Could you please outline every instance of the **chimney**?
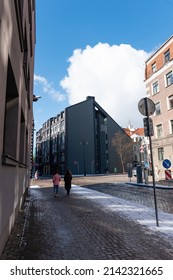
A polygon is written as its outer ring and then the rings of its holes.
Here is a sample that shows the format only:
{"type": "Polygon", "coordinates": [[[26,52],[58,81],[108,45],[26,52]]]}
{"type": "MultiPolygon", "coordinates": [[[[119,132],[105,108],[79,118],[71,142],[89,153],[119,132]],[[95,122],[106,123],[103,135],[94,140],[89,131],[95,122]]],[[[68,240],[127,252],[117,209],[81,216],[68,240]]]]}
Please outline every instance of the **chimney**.
{"type": "Polygon", "coordinates": [[[87,100],[91,99],[95,100],[95,97],[93,96],[87,96],[86,99],[87,100]]]}

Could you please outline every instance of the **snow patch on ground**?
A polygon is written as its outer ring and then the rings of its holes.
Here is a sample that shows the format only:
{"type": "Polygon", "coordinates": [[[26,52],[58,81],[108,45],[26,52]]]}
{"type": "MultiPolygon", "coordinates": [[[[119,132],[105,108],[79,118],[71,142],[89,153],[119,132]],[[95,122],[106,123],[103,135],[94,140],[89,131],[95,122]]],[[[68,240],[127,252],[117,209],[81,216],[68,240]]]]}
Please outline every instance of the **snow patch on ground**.
{"type": "Polygon", "coordinates": [[[119,198],[106,194],[97,191],[82,187],[77,186],[73,186],[73,194],[80,194],[80,199],[90,199],[94,201],[94,202],[98,204],[106,210],[117,213],[126,217],[140,224],[146,228],[148,234],[156,233],[161,234],[166,241],[173,244],[173,215],[159,210],[158,211],[159,228],[156,224],[156,217],[155,208],[152,208],[119,198]],[[149,229],[152,232],[148,232],[149,229]]]}

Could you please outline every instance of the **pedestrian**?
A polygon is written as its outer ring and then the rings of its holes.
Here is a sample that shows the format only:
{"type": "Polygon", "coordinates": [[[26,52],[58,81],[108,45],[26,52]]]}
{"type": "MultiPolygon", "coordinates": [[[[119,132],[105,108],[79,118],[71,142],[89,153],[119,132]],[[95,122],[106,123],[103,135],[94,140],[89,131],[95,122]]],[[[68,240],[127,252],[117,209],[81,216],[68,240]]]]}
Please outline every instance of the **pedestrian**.
{"type": "Polygon", "coordinates": [[[35,175],[35,180],[38,180],[38,170],[36,170],[35,175]]]}
{"type": "Polygon", "coordinates": [[[58,192],[59,184],[61,180],[61,177],[58,170],[57,170],[53,177],[52,181],[54,186],[54,196],[58,196],[58,192]]]}
{"type": "Polygon", "coordinates": [[[159,175],[160,171],[157,165],[156,164],[155,170],[156,178],[159,179],[159,175]]]}
{"type": "Polygon", "coordinates": [[[67,190],[67,195],[71,194],[70,193],[71,185],[72,178],[72,174],[70,170],[67,170],[64,176],[65,186],[66,192],[67,190]]]}

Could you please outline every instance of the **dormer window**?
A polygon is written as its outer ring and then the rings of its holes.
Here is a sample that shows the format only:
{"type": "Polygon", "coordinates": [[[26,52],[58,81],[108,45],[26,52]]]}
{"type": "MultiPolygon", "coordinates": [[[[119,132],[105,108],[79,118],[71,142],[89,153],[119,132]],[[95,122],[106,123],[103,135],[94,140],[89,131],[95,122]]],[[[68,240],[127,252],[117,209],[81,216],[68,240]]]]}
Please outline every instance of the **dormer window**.
{"type": "Polygon", "coordinates": [[[164,54],[164,61],[166,64],[169,60],[170,62],[170,50],[167,50],[164,54]]]}
{"type": "Polygon", "coordinates": [[[152,64],[152,73],[155,73],[157,69],[156,66],[156,62],[152,64]]]}

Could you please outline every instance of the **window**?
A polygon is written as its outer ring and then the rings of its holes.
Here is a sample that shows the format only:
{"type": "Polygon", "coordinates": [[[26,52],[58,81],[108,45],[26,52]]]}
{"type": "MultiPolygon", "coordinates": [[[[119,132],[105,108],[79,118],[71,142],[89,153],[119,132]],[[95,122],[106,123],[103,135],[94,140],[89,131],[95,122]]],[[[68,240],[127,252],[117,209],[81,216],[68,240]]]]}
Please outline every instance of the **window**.
{"type": "Polygon", "coordinates": [[[158,160],[162,161],[163,159],[164,161],[164,148],[162,147],[160,148],[158,148],[158,160]]]}
{"type": "Polygon", "coordinates": [[[159,88],[158,81],[156,81],[153,85],[153,95],[157,94],[159,92],[159,88]]]}
{"type": "Polygon", "coordinates": [[[28,92],[28,50],[27,37],[27,33],[25,28],[24,44],[24,48],[23,61],[23,68],[25,83],[26,89],[28,92]]]}
{"type": "Polygon", "coordinates": [[[152,64],[152,72],[155,73],[157,69],[156,66],[156,62],[152,64]]]}
{"type": "Polygon", "coordinates": [[[65,129],[65,121],[62,121],[60,125],[61,132],[62,131],[66,130],[65,129]]]}
{"type": "Polygon", "coordinates": [[[160,103],[161,102],[159,102],[155,104],[155,114],[156,116],[160,114],[161,114],[160,103]]]}
{"type": "Polygon", "coordinates": [[[20,129],[20,150],[19,159],[20,163],[26,164],[25,163],[25,145],[26,137],[25,139],[26,135],[25,122],[23,111],[21,109],[21,114],[20,129]]]}
{"type": "Polygon", "coordinates": [[[164,54],[164,61],[165,63],[169,61],[170,59],[170,50],[167,50],[164,54]]]}
{"type": "Polygon", "coordinates": [[[170,120],[170,134],[173,134],[173,120],[170,120]]]}
{"type": "Polygon", "coordinates": [[[172,84],[173,84],[173,74],[171,70],[170,72],[166,74],[166,86],[168,86],[172,84]]]}
{"type": "Polygon", "coordinates": [[[12,160],[17,161],[17,145],[18,119],[19,101],[17,87],[15,81],[14,75],[10,60],[9,59],[8,64],[7,82],[6,89],[6,98],[5,113],[4,134],[4,141],[3,139],[4,144],[3,149],[4,159],[4,163],[8,163],[8,162],[7,158],[12,160]]]}
{"type": "Polygon", "coordinates": [[[163,136],[163,131],[162,124],[160,124],[156,126],[157,134],[157,138],[159,138],[163,136]]]}
{"type": "Polygon", "coordinates": [[[24,46],[23,43],[24,45],[23,39],[24,37],[22,24],[23,22],[23,8],[24,0],[19,0],[21,1],[15,0],[14,3],[15,1],[15,6],[17,21],[18,31],[20,43],[21,49],[22,52],[24,48],[24,46]]]}
{"type": "Polygon", "coordinates": [[[168,97],[168,107],[169,111],[171,109],[173,109],[173,95],[172,95],[168,97]]]}

